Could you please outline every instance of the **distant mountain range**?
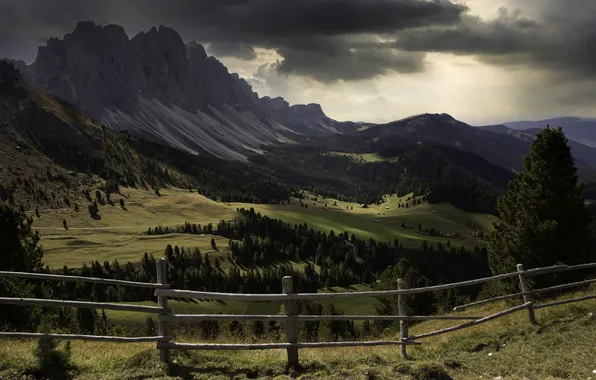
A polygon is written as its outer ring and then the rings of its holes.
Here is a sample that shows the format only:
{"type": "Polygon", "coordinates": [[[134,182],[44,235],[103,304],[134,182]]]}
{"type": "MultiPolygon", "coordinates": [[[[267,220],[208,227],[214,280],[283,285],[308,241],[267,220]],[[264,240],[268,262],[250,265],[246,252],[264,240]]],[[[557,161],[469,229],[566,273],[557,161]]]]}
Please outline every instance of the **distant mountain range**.
{"type": "Polygon", "coordinates": [[[192,153],[208,152],[220,158],[244,160],[248,152],[259,149],[260,145],[292,141],[292,136],[301,134],[316,135],[336,133],[351,127],[354,123],[339,123],[327,117],[318,105],[303,105],[291,106],[281,98],[259,97],[246,82],[236,74],[231,74],[221,62],[207,55],[203,46],[194,42],[185,44],[179,34],[172,29],[162,26],[141,33],[130,39],[120,25],[98,26],[91,22],[80,22],[72,33],[66,34],[63,39],[50,38],[45,46],[40,46],[35,62],[28,66],[23,61],[11,61],[27,80],[45,89],[50,93],[75,105],[103,124],[118,129],[123,129],[166,141],[173,146],[192,153]]]}
{"type": "MultiPolygon", "coordinates": [[[[596,163],[594,160],[594,156],[595,148],[569,139],[569,145],[572,153],[576,159],[576,165],[580,171],[580,173],[587,173],[594,172],[594,168],[596,168],[596,163]]],[[[480,127],[481,129],[517,138],[526,142],[529,144],[534,140],[536,136],[542,129],[536,128],[532,128],[524,130],[515,130],[503,125],[492,125],[490,126],[486,126],[480,127]]]]}
{"type": "Polygon", "coordinates": [[[523,131],[530,134],[534,134],[548,125],[553,128],[562,127],[568,139],[591,147],[596,148],[596,118],[564,117],[560,117],[556,118],[548,119],[537,121],[517,121],[504,123],[502,124],[514,130],[523,131]]]}
{"type": "MultiPolygon", "coordinates": [[[[515,131],[503,125],[480,127],[474,127],[458,120],[447,114],[421,114],[385,124],[374,125],[360,131],[353,132],[349,135],[312,139],[311,143],[327,146],[337,150],[344,150],[362,153],[369,152],[378,152],[385,156],[392,156],[392,150],[400,149],[405,146],[420,143],[427,143],[446,146],[475,154],[498,166],[513,171],[519,171],[523,169],[524,159],[528,152],[535,135],[521,131],[515,131]]],[[[592,173],[596,167],[596,149],[571,141],[570,145],[576,160],[576,165],[581,173],[592,173]]]]}
{"type": "Polygon", "coordinates": [[[244,161],[262,152],[264,147],[280,144],[322,145],[335,151],[380,153],[387,156],[394,150],[410,145],[422,143],[445,146],[474,154],[510,171],[521,170],[532,141],[539,128],[562,125],[570,140],[578,168],[585,174],[596,169],[596,119],[563,118],[532,122],[515,122],[492,126],[473,127],[446,114],[422,114],[383,124],[339,122],[329,118],[318,104],[291,105],[282,98],[260,97],[245,80],[232,73],[214,57],[209,57],[202,46],[196,42],[184,43],[177,31],[161,26],[129,38],[122,27],[117,25],[98,26],[91,22],[79,22],[72,33],[66,34],[62,39],[50,38],[45,46],[40,47],[35,61],[30,66],[21,61],[10,61],[28,82],[79,108],[102,125],[166,143],[187,153],[212,156],[223,159],[244,161]]]}

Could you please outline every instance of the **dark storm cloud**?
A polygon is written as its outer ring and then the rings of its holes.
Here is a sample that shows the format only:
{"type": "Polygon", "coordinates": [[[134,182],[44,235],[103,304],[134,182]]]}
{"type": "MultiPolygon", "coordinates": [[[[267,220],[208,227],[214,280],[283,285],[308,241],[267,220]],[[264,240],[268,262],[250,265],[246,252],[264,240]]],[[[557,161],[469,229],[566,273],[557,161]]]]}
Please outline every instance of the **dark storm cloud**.
{"type": "MultiPolygon", "coordinates": [[[[218,43],[240,43],[274,49],[284,58],[278,68],[280,72],[309,76],[324,83],[339,80],[361,80],[392,72],[414,72],[424,70],[422,53],[402,53],[379,46],[379,36],[388,37],[401,30],[432,25],[449,25],[457,22],[461,13],[465,11],[467,7],[444,0],[423,1],[417,0],[269,0],[232,1],[210,2],[201,1],[189,2],[184,14],[185,19],[178,19],[178,23],[189,29],[199,28],[195,33],[201,34],[201,38],[218,43]],[[354,37],[365,35],[365,39],[354,37]]],[[[161,12],[175,18],[179,16],[178,9],[165,9],[161,12]]]]}
{"type": "MultiPolygon", "coordinates": [[[[79,20],[90,20],[99,23],[119,23],[130,33],[135,33],[157,23],[175,28],[185,38],[211,44],[213,54],[223,56],[234,56],[244,59],[254,58],[254,47],[275,48],[285,59],[278,69],[327,81],[339,79],[364,79],[388,72],[410,72],[422,70],[422,53],[400,53],[392,49],[377,47],[379,35],[385,38],[407,28],[454,24],[467,7],[444,0],[180,0],[176,1],[150,0],[106,0],[101,2],[80,0],[55,0],[50,2],[22,1],[0,5],[0,10],[7,8],[19,14],[16,18],[0,17],[0,21],[15,34],[28,37],[19,37],[21,47],[26,45],[32,49],[36,39],[24,31],[36,31],[39,35],[60,36],[72,30],[79,20]],[[362,40],[353,36],[366,36],[372,47],[362,47],[362,40]],[[320,41],[331,50],[321,49],[320,41]]],[[[0,56],[22,50],[0,46],[0,56]]]]}
{"type": "Polygon", "coordinates": [[[180,6],[173,8],[168,5],[160,11],[162,16],[175,18],[179,22],[198,24],[208,32],[212,32],[211,38],[233,37],[260,40],[265,39],[303,36],[340,35],[364,33],[392,33],[407,28],[438,24],[449,24],[455,22],[466,7],[443,0],[424,1],[420,0],[254,0],[237,1],[233,0],[221,1],[199,0],[184,2],[183,12],[179,12],[180,6]]]}
{"type": "Polygon", "coordinates": [[[294,41],[278,49],[278,53],[285,58],[277,67],[278,72],[289,74],[306,74],[321,82],[330,82],[340,79],[348,81],[353,80],[362,80],[393,72],[410,73],[424,71],[424,53],[414,52],[403,52],[392,49],[381,43],[351,41],[337,37],[324,37],[326,38],[311,39],[306,43],[302,40],[294,41]]]}
{"type": "Polygon", "coordinates": [[[490,21],[476,17],[472,8],[447,0],[146,0],[56,0],[50,1],[20,0],[0,3],[0,56],[32,59],[40,40],[52,36],[60,37],[73,29],[79,20],[90,20],[100,24],[113,23],[122,24],[130,35],[162,23],[176,29],[184,38],[210,44],[212,54],[250,59],[255,57],[254,47],[275,48],[283,58],[278,71],[309,76],[324,82],[340,79],[359,80],[394,72],[410,73],[424,70],[424,52],[442,52],[476,56],[483,61],[497,65],[533,67],[555,71],[561,76],[596,76],[596,1],[544,0],[520,2],[520,5],[533,5],[533,19],[511,10],[502,9],[498,17],[490,21]]]}
{"type": "Polygon", "coordinates": [[[534,20],[522,17],[519,12],[510,12],[504,8],[500,8],[499,17],[489,21],[467,14],[462,15],[460,23],[449,27],[433,27],[410,29],[397,35],[395,47],[401,50],[416,52],[442,52],[477,56],[483,61],[494,64],[508,66],[521,66],[544,69],[555,72],[562,77],[586,77],[596,78],[596,4],[583,2],[581,8],[572,6],[580,3],[557,0],[541,0],[540,19],[534,20]]]}

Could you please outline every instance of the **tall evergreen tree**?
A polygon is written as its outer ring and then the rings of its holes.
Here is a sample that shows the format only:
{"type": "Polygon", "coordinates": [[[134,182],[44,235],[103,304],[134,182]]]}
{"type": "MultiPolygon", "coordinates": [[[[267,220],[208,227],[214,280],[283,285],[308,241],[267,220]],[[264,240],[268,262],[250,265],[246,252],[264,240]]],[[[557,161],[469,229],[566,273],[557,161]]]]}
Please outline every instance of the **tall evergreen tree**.
{"type": "MultiPolygon", "coordinates": [[[[17,209],[0,202],[0,242],[2,242],[2,249],[0,249],[0,270],[11,271],[33,272],[40,271],[42,267],[43,250],[38,244],[40,239],[39,232],[32,229],[33,220],[17,209]]],[[[17,329],[36,323],[36,319],[40,316],[41,309],[14,305],[2,305],[0,315],[0,326],[7,324],[17,329]]],[[[0,297],[35,297],[40,295],[35,293],[35,285],[23,279],[0,278],[0,297]]]]}
{"type": "MultiPolygon", "coordinates": [[[[524,171],[517,174],[516,178],[510,182],[508,190],[498,202],[499,222],[495,223],[495,230],[490,235],[489,263],[493,274],[516,271],[516,264],[521,263],[526,269],[553,265],[562,263],[570,265],[587,262],[591,257],[590,247],[589,216],[586,210],[582,193],[584,187],[579,185],[573,158],[562,128],[552,129],[548,127],[538,134],[525,161],[524,171]]],[[[552,277],[538,276],[534,279],[539,287],[554,282],[552,277]]]]}

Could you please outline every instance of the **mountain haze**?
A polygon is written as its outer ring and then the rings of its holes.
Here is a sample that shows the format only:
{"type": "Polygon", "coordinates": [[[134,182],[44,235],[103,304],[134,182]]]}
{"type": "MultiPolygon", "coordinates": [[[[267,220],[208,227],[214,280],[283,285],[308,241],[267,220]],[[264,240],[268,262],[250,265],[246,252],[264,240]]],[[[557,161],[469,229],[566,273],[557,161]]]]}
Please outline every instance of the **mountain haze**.
{"type": "MultiPolygon", "coordinates": [[[[511,131],[507,132],[505,126],[473,127],[446,114],[424,114],[409,117],[404,119],[385,124],[376,125],[358,133],[359,136],[364,137],[375,151],[388,150],[393,145],[398,144],[423,142],[443,145],[476,154],[494,164],[513,171],[518,171],[523,169],[524,158],[529,151],[533,136],[519,132],[511,131]]],[[[573,146],[578,168],[585,171],[592,171],[596,164],[596,149],[575,143],[573,146]]],[[[357,144],[363,144],[362,140],[357,144]]]]}
{"type": "Polygon", "coordinates": [[[559,117],[538,121],[518,121],[503,123],[506,126],[515,130],[526,131],[532,129],[542,129],[549,125],[552,127],[562,127],[568,139],[591,147],[596,148],[596,118],[559,117]]]}

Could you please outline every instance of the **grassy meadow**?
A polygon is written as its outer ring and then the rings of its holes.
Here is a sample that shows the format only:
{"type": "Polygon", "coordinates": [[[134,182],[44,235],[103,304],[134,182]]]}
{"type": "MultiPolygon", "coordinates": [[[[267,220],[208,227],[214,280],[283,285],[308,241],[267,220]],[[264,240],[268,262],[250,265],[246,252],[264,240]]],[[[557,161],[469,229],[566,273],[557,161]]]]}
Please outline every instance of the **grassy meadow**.
{"type": "Polygon", "coordinates": [[[185,222],[204,224],[233,219],[237,214],[236,209],[253,207],[256,211],[273,218],[277,218],[293,224],[306,223],[313,228],[327,232],[331,231],[352,233],[361,238],[371,237],[380,241],[392,241],[397,238],[405,247],[419,247],[425,239],[431,244],[450,242],[453,246],[471,248],[477,245],[484,246],[485,242],[472,236],[471,223],[487,232],[492,228],[493,216],[481,214],[472,214],[459,210],[447,203],[432,205],[425,203],[414,206],[409,200],[409,208],[398,208],[398,202],[405,204],[408,197],[387,196],[383,204],[363,208],[357,204],[337,201],[332,199],[304,200],[308,208],[300,207],[300,202],[294,198],[290,204],[275,205],[215,202],[196,193],[178,189],[163,189],[159,197],[152,192],[135,189],[121,189],[122,195],[112,194],[113,205],[101,205],[98,218],[91,218],[87,210],[88,201],[78,201],[81,210],[77,213],[73,207],[55,210],[40,210],[40,218],[34,217],[33,227],[39,231],[44,252],[44,263],[52,268],[59,268],[65,265],[74,267],[95,260],[138,261],[145,252],[160,256],[168,244],[191,248],[198,247],[202,252],[225,259],[227,255],[227,240],[214,236],[219,250],[213,250],[210,245],[212,236],[176,234],[149,237],[145,233],[149,227],[181,225],[185,222]],[[416,229],[420,223],[423,229],[434,228],[442,232],[445,237],[432,237],[416,229]],[[125,200],[125,208],[119,206],[120,198],[125,200]],[[67,221],[68,231],[63,226],[63,219],[67,221]],[[456,240],[453,236],[457,233],[462,237],[456,240]]]}
{"type": "Polygon", "coordinates": [[[311,199],[302,200],[309,208],[300,207],[298,199],[287,205],[258,205],[243,203],[231,203],[234,208],[254,208],[256,212],[294,224],[307,223],[310,227],[327,232],[331,231],[340,232],[346,231],[352,233],[361,238],[371,237],[379,241],[392,241],[397,238],[404,247],[420,247],[424,239],[430,244],[435,245],[440,242],[444,244],[449,240],[455,247],[464,246],[469,249],[478,246],[486,246],[486,242],[479,239],[473,238],[469,221],[486,232],[492,230],[492,223],[497,220],[494,216],[485,214],[472,214],[457,209],[449,203],[436,204],[432,205],[425,202],[419,205],[412,206],[412,201],[405,201],[412,195],[409,194],[400,198],[395,195],[387,196],[381,205],[369,205],[366,209],[357,204],[318,197],[316,202],[311,199]],[[433,228],[443,233],[445,237],[433,237],[416,229],[420,223],[423,230],[433,228]],[[409,202],[409,207],[398,208],[399,202],[403,205],[409,202]],[[453,236],[459,232],[461,238],[456,240],[453,236]],[[401,226],[402,222],[406,224],[405,228],[401,226]]]}
{"type": "MultiPolygon", "coordinates": [[[[212,260],[219,257],[222,270],[226,271],[233,263],[228,260],[228,239],[217,236],[184,234],[146,235],[147,228],[158,226],[176,226],[186,222],[204,224],[233,219],[237,215],[236,208],[254,208],[257,212],[292,223],[307,223],[310,227],[327,232],[331,230],[338,232],[348,231],[361,238],[371,237],[380,241],[392,241],[397,238],[405,247],[419,247],[425,239],[431,244],[451,242],[454,247],[463,245],[469,248],[486,243],[482,240],[473,238],[470,222],[485,231],[491,230],[494,217],[480,214],[471,214],[458,210],[449,204],[432,205],[425,203],[413,206],[409,195],[399,198],[395,195],[386,197],[384,203],[363,208],[357,204],[337,201],[332,199],[304,199],[309,208],[301,207],[298,199],[284,205],[259,205],[244,203],[222,203],[213,201],[189,190],[167,189],[161,191],[161,196],[156,196],[153,192],[134,189],[122,189],[120,194],[112,194],[113,205],[100,205],[99,218],[91,218],[87,210],[88,201],[79,202],[80,212],[75,212],[74,207],[56,210],[40,210],[40,219],[33,215],[34,222],[33,227],[39,231],[44,252],[43,263],[51,268],[77,267],[95,260],[100,261],[138,262],[145,252],[159,258],[168,244],[182,246],[191,249],[198,247],[203,254],[208,253],[212,260]],[[424,228],[434,228],[451,237],[431,237],[417,229],[419,223],[424,228]],[[410,208],[399,208],[398,204],[410,203],[410,208]],[[125,202],[124,209],[118,204],[121,197],[125,202]],[[62,226],[63,219],[67,220],[68,230],[62,226]],[[211,247],[212,237],[216,243],[216,250],[211,247]],[[461,235],[460,240],[452,237],[457,233],[461,235]]],[[[280,304],[254,303],[180,302],[174,301],[170,304],[177,313],[251,313],[279,313],[280,304]]],[[[374,299],[364,298],[347,301],[340,300],[335,306],[349,314],[374,314],[374,299]]],[[[106,311],[112,323],[135,328],[144,325],[148,314],[106,311]]],[[[354,285],[352,291],[365,290],[366,286],[354,285]]],[[[301,269],[306,262],[290,262],[301,269]]],[[[333,288],[332,291],[348,291],[341,288],[333,288]]],[[[314,198],[314,194],[306,194],[310,198],[314,198]]]]}

